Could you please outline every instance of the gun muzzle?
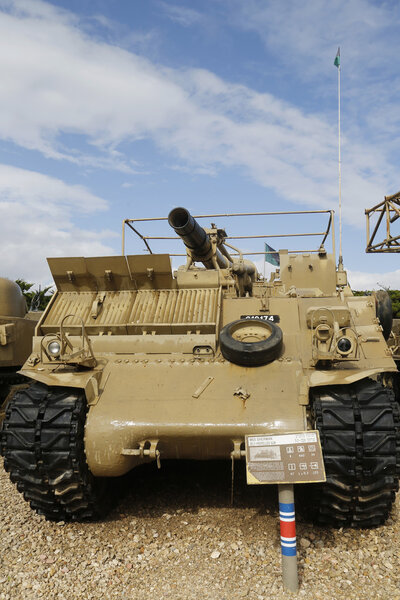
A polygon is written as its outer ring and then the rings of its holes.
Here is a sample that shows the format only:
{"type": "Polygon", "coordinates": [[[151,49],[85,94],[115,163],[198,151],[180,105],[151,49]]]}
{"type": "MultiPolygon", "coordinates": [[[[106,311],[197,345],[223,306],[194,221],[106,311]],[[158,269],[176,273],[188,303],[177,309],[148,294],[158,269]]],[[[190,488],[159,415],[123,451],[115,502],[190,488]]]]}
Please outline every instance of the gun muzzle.
{"type": "Polygon", "coordinates": [[[168,220],[169,224],[181,238],[187,248],[192,261],[201,261],[207,269],[213,269],[217,268],[224,269],[231,268],[239,282],[239,295],[243,296],[248,292],[252,295],[252,285],[257,276],[257,271],[255,266],[252,262],[247,260],[233,261],[223,244],[221,239],[218,247],[213,246],[209,236],[205,230],[201,227],[185,208],[179,207],[174,209],[169,213],[168,220]]]}
{"type": "Polygon", "coordinates": [[[208,235],[204,230],[185,208],[179,207],[174,209],[169,213],[168,220],[169,224],[181,238],[188,249],[194,260],[198,260],[204,264],[209,269],[215,268],[212,261],[213,251],[211,242],[208,235]]]}

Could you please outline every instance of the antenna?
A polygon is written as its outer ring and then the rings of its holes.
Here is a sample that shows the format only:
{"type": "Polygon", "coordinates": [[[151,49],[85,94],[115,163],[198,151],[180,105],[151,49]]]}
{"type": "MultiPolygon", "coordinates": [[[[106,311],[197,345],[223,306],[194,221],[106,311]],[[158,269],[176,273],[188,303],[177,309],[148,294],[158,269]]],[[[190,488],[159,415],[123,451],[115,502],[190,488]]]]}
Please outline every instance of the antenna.
{"type": "Polygon", "coordinates": [[[341,191],[341,112],[340,89],[340,74],[341,70],[340,61],[340,47],[339,47],[334,61],[334,65],[338,68],[338,167],[339,189],[339,254],[338,269],[343,271],[342,239],[342,214],[341,191]]]}

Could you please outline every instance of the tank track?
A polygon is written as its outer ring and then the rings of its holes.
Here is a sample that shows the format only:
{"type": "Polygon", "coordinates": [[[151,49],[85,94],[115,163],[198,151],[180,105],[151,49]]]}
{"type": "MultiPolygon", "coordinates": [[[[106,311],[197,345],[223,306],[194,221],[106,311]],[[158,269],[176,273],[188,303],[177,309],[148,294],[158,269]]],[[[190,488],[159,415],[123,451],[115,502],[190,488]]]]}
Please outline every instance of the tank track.
{"type": "Polygon", "coordinates": [[[17,368],[14,370],[4,369],[0,369],[0,424],[4,418],[7,402],[10,396],[14,390],[13,388],[17,389],[17,387],[28,383],[28,379],[17,372],[17,368]]]}
{"type": "Polygon", "coordinates": [[[0,369],[0,405],[2,405],[7,398],[12,386],[20,384],[27,382],[27,378],[18,373],[17,368],[14,370],[4,369],[0,369]]]}
{"type": "Polygon", "coordinates": [[[400,417],[399,406],[394,397],[393,391],[372,380],[363,380],[349,386],[334,386],[315,389],[312,394],[312,417],[315,427],[319,430],[323,452],[327,478],[326,483],[307,486],[308,506],[313,521],[320,525],[342,527],[373,527],[383,524],[387,519],[399,485],[400,463],[400,417]]]}
{"type": "Polygon", "coordinates": [[[4,458],[4,465],[12,481],[37,513],[53,521],[76,521],[91,520],[103,517],[110,508],[111,502],[107,480],[93,477],[87,466],[84,450],[84,429],[87,407],[83,390],[71,388],[51,388],[39,383],[35,383],[28,388],[17,392],[8,404],[4,421],[0,433],[0,451],[4,458]]]}

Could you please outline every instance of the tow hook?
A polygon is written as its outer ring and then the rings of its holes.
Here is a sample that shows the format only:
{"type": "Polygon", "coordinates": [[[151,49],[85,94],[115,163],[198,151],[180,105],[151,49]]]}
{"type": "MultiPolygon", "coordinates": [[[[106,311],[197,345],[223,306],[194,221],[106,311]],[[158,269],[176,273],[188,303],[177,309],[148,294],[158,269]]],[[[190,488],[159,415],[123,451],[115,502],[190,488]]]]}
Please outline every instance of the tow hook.
{"type": "Polygon", "coordinates": [[[122,455],[127,456],[138,456],[143,459],[143,458],[148,457],[156,460],[157,468],[160,469],[161,467],[160,451],[157,448],[159,441],[158,439],[156,440],[145,440],[140,442],[138,448],[124,448],[121,452],[122,455]],[[144,447],[149,444],[151,445],[148,447],[144,447]]]}

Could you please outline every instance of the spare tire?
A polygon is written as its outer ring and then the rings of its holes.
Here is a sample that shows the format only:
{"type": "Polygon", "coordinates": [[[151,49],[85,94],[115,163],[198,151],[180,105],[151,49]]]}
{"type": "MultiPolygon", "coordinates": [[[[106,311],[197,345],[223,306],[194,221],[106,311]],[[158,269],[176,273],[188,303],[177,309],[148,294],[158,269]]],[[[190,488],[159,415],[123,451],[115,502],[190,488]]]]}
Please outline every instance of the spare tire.
{"type": "Polygon", "coordinates": [[[222,355],[229,361],[238,365],[250,367],[263,365],[275,359],[279,354],[282,346],[283,338],[282,330],[273,322],[256,319],[239,319],[224,326],[220,333],[220,344],[222,355]]]}
{"type": "Polygon", "coordinates": [[[392,306],[391,298],[386,290],[379,290],[372,293],[375,299],[376,309],[376,315],[382,327],[385,340],[389,338],[392,328],[393,321],[392,306]]]}

